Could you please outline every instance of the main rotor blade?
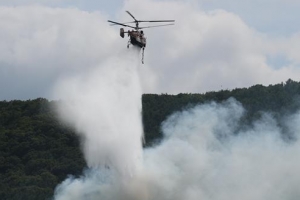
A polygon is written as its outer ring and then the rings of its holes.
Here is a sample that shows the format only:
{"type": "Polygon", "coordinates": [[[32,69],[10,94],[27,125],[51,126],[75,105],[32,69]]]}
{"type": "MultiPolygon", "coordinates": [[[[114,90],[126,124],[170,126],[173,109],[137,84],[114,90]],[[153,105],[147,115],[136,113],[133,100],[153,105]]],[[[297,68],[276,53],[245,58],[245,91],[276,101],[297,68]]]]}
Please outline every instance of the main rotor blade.
{"type": "Polygon", "coordinates": [[[133,15],[128,11],[125,11],[136,21],[137,21],[133,15]]]}
{"type": "MultiPolygon", "coordinates": [[[[131,21],[133,22],[128,22],[120,23],[121,24],[125,24],[123,25],[131,23],[135,23],[135,21],[131,21]]],[[[118,25],[120,24],[109,24],[112,26],[118,25]]]]}
{"type": "Polygon", "coordinates": [[[175,20],[152,20],[148,21],[142,20],[138,20],[138,22],[175,22],[175,20]]]}
{"type": "Polygon", "coordinates": [[[126,27],[134,28],[135,30],[136,27],[131,26],[120,23],[109,20],[108,21],[108,22],[119,25],[126,27]]]}
{"type": "Polygon", "coordinates": [[[155,27],[166,26],[175,25],[173,24],[163,24],[165,25],[161,25],[149,26],[143,27],[139,27],[139,29],[150,28],[155,27]]]}

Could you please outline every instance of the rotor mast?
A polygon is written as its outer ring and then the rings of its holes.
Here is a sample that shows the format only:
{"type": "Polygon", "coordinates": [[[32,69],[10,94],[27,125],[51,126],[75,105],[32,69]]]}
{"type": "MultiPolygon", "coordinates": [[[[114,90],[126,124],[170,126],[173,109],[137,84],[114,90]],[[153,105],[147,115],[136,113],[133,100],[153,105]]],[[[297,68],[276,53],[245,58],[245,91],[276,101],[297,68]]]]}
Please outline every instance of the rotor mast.
{"type": "Polygon", "coordinates": [[[129,11],[125,11],[133,18],[136,25],[135,30],[139,30],[139,22],[129,11]]]}

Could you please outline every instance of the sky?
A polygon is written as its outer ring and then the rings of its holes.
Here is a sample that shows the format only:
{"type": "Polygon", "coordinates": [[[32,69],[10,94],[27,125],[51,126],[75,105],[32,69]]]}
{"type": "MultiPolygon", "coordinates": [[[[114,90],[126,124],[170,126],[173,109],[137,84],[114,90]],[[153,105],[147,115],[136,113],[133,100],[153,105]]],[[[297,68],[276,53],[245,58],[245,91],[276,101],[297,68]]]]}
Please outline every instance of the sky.
{"type": "Polygon", "coordinates": [[[129,10],[138,20],[176,19],[174,26],[146,29],[147,45],[145,52],[145,64],[139,66],[143,93],[167,93],[171,94],[186,93],[200,93],[245,87],[249,87],[256,84],[268,85],[284,82],[290,78],[296,81],[300,80],[300,57],[298,53],[300,49],[299,11],[300,2],[295,0],[270,0],[241,2],[236,0],[118,0],[111,1],[54,0],[0,0],[0,100],[9,100],[18,99],[23,100],[41,97],[51,99],[60,97],[53,97],[53,89],[60,81],[73,76],[83,75],[103,66],[109,60],[126,51],[127,39],[119,37],[119,26],[109,26],[108,20],[123,22],[131,21],[130,16],[124,11],[129,10]]]}

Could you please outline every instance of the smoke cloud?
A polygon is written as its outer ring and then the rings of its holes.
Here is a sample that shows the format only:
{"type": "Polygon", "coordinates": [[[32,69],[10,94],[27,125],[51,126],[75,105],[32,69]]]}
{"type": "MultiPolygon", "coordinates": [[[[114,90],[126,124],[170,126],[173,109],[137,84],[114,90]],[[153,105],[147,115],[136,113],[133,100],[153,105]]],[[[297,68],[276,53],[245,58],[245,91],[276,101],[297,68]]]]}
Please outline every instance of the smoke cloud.
{"type": "Polygon", "coordinates": [[[57,84],[56,91],[56,95],[65,99],[58,109],[61,118],[75,128],[82,140],[82,146],[85,158],[89,167],[94,167],[107,166],[114,167],[120,174],[126,174],[135,170],[137,160],[141,160],[141,146],[142,134],[141,111],[141,90],[137,67],[138,67],[140,62],[137,49],[131,49],[130,52],[123,52],[123,55],[118,55],[118,58],[114,57],[108,60],[102,65],[92,70],[62,80],[57,84]]]}
{"type": "Polygon", "coordinates": [[[222,103],[211,102],[171,115],[161,126],[164,137],[160,143],[153,147],[142,150],[141,95],[142,94],[139,77],[139,62],[137,54],[133,49],[126,53],[112,58],[96,69],[62,81],[58,83],[57,95],[63,96],[66,100],[59,109],[63,120],[75,127],[82,140],[82,147],[88,168],[80,178],[69,177],[55,189],[55,200],[80,200],[84,199],[93,200],[99,199],[106,200],[152,200],[156,199],[171,200],[226,200],[239,199],[260,200],[271,199],[275,200],[290,199],[297,199],[300,195],[298,188],[300,178],[299,167],[300,145],[298,138],[300,127],[300,112],[278,119],[267,113],[249,125],[244,125],[242,119],[246,112],[242,105],[232,98],[222,103]],[[283,139],[286,132],[294,136],[292,141],[283,139]],[[278,126],[278,120],[284,125],[284,129],[278,126]]]}
{"type": "MultiPolygon", "coordinates": [[[[198,106],[192,109],[179,113],[175,113],[164,122],[162,127],[165,139],[161,144],[154,148],[146,150],[144,154],[145,160],[145,170],[153,179],[156,190],[150,199],[187,199],[191,200],[198,199],[210,200],[249,199],[261,200],[266,199],[297,199],[300,194],[297,184],[300,180],[300,175],[297,170],[300,165],[298,160],[300,144],[298,140],[286,142],[282,137],[284,133],[278,125],[278,121],[269,114],[265,114],[251,125],[241,129],[241,118],[245,112],[242,106],[232,98],[221,104],[212,103],[198,106]]],[[[299,113],[289,117],[286,123],[288,131],[293,133],[297,139],[299,132],[299,113]]]]}

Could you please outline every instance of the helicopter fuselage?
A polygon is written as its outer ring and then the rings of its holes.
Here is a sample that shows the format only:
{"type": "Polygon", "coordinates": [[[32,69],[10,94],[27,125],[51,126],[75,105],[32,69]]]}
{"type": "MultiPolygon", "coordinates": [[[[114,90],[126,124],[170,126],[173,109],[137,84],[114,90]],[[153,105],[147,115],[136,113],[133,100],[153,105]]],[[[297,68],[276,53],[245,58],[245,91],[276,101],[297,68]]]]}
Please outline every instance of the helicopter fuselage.
{"type": "Polygon", "coordinates": [[[128,35],[130,38],[130,40],[129,40],[132,45],[137,46],[141,48],[147,47],[146,46],[146,38],[145,38],[143,33],[142,31],[138,31],[132,30],[133,31],[128,31],[128,35]]]}

